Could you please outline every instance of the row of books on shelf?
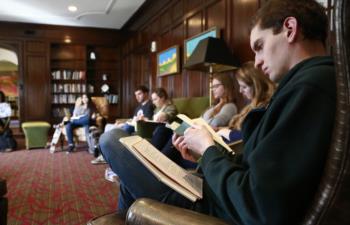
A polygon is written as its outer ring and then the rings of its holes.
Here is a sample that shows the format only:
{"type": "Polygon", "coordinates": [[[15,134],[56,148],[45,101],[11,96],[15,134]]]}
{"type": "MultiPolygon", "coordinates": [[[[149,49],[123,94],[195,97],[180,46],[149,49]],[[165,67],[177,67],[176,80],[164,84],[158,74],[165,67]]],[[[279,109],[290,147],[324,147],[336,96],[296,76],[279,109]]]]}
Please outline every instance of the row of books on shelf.
{"type": "Polygon", "coordinates": [[[77,97],[81,96],[80,95],[74,94],[54,94],[52,98],[52,103],[55,104],[74,104],[77,97]]]}
{"type": "Polygon", "coordinates": [[[117,104],[118,102],[118,95],[116,94],[106,94],[105,96],[109,104],[117,104]]]}
{"type": "Polygon", "coordinates": [[[73,83],[75,84],[53,84],[53,93],[84,93],[88,92],[89,93],[93,93],[94,91],[94,86],[90,84],[77,84],[73,83]]]}
{"type": "Polygon", "coordinates": [[[54,70],[56,71],[52,71],[52,79],[55,80],[85,80],[86,78],[86,73],[85,71],[73,70],[54,70]]]}
{"type": "Polygon", "coordinates": [[[62,118],[67,115],[65,114],[70,111],[70,108],[68,107],[62,107],[58,108],[53,108],[52,113],[53,117],[58,117],[62,118]]]}

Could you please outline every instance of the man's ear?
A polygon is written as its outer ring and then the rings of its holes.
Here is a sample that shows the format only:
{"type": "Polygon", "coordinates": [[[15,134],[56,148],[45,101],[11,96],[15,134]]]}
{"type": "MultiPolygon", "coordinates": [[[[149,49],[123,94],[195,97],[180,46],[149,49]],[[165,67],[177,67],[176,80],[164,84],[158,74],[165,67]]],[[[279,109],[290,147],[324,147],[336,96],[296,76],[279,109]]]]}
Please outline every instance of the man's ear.
{"type": "Polygon", "coordinates": [[[284,21],[283,25],[285,34],[288,41],[289,42],[291,43],[296,41],[298,34],[299,25],[297,19],[294,17],[287,17],[284,21]]]}

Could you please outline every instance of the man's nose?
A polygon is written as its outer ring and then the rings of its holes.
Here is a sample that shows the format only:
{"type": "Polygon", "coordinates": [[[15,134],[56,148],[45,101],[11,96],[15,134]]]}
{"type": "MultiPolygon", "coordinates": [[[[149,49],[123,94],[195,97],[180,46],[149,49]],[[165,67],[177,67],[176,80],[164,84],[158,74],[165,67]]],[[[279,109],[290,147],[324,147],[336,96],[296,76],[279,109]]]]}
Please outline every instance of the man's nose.
{"type": "Polygon", "coordinates": [[[261,69],[263,62],[263,61],[260,57],[256,56],[255,57],[255,61],[254,66],[257,68],[261,69]]]}

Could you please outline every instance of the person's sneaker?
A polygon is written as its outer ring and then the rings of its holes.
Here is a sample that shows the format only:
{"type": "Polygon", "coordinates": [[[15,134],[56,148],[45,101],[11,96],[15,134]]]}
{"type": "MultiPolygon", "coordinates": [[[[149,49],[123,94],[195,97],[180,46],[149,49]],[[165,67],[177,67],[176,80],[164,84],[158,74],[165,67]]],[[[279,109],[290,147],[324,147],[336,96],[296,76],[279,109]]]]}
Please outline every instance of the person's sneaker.
{"type": "Polygon", "coordinates": [[[106,164],[107,163],[104,159],[102,155],[101,155],[96,158],[92,160],[91,161],[92,164],[106,164]]]}
{"type": "Polygon", "coordinates": [[[75,148],[75,146],[74,145],[70,145],[69,144],[68,149],[66,153],[67,154],[69,154],[73,152],[75,148]]]}
{"type": "Polygon", "coordinates": [[[106,168],[105,173],[105,179],[111,182],[119,182],[119,178],[118,175],[113,172],[111,168],[107,167],[109,168],[106,168]]]}

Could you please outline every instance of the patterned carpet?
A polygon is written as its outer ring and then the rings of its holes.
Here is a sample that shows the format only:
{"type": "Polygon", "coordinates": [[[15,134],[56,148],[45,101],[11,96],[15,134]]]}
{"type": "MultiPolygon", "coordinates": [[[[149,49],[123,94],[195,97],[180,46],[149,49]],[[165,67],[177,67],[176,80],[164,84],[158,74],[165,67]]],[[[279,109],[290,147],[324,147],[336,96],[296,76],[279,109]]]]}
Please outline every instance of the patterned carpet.
{"type": "Polygon", "coordinates": [[[117,184],[104,180],[104,171],[107,165],[93,165],[89,162],[94,158],[85,151],[78,151],[72,154],[66,155],[65,152],[58,152],[51,155],[47,149],[36,149],[32,150],[22,150],[9,153],[0,153],[0,177],[7,179],[8,192],[7,196],[9,200],[8,225],[49,225],[53,224],[68,225],[80,225],[85,224],[90,219],[96,216],[115,210],[117,206],[117,197],[118,191],[117,184]]]}

